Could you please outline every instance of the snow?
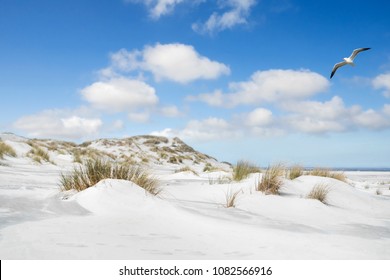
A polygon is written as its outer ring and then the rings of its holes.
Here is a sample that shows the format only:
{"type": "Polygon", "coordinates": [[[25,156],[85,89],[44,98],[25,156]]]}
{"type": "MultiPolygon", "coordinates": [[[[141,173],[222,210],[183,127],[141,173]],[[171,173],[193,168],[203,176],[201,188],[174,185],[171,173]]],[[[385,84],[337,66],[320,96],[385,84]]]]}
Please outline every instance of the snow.
{"type": "MultiPolygon", "coordinates": [[[[262,174],[254,174],[240,182],[217,180],[229,177],[229,171],[203,172],[201,165],[189,166],[197,172],[174,172],[185,165],[158,164],[148,165],[152,174],[157,174],[163,191],[159,196],[153,196],[137,185],[128,181],[107,179],[81,192],[61,192],[58,185],[60,173],[73,167],[72,155],[50,152],[53,163],[38,164],[24,156],[28,151],[25,138],[1,134],[2,139],[16,150],[18,157],[5,156],[0,165],[0,259],[390,259],[390,172],[344,172],[348,177],[348,184],[328,177],[302,176],[294,180],[284,179],[280,195],[265,195],[254,190],[255,184],[262,174]],[[329,187],[328,204],[305,198],[315,184],[325,184],[329,187]],[[227,195],[238,192],[235,207],[225,208],[227,195]]],[[[147,150],[140,143],[142,151],[147,150]]]]}

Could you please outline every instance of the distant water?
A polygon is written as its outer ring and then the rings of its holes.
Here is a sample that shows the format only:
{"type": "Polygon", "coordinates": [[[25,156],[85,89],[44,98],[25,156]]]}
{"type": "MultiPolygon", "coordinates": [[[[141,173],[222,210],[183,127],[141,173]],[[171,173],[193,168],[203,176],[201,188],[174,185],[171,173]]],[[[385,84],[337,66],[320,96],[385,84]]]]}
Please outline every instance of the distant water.
{"type": "MultiPolygon", "coordinates": [[[[390,167],[333,167],[335,168],[330,168],[330,170],[337,171],[363,171],[382,172],[390,172],[390,167]]],[[[307,170],[311,170],[316,168],[307,167],[309,168],[304,168],[307,170]]]]}
{"type": "Polygon", "coordinates": [[[378,167],[379,168],[367,167],[362,167],[360,168],[336,168],[333,170],[344,171],[366,171],[383,172],[390,172],[390,168],[378,167]]]}

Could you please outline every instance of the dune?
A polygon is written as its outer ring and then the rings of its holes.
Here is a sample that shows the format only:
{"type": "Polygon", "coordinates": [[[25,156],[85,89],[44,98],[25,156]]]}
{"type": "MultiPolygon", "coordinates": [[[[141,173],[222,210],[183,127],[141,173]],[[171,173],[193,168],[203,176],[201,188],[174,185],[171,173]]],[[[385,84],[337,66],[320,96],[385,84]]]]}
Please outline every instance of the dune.
{"type": "Polygon", "coordinates": [[[15,149],[17,157],[6,156],[1,160],[0,171],[0,259],[330,259],[390,259],[390,195],[389,190],[390,172],[345,172],[348,178],[347,183],[330,178],[303,175],[293,180],[282,178],[282,186],[279,195],[266,195],[255,190],[255,185],[261,178],[262,174],[256,173],[239,182],[217,179],[231,175],[231,167],[182,145],[179,141],[171,139],[136,138],[124,145],[124,140],[107,141],[101,140],[89,144],[106,156],[114,152],[118,155],[126,154],[140,164],[148,159],[145,165],[160,181],[162,192],[155,197],[133,182],[114,179],[105,179],[93,186],[80,192],[59,190],[59,177],[62,172],[68,172],[80,163],[73,163],[74,156],[67,144],[57,144],[57,149],[49,149],[49,141],[34,142],[50,154],[50,162],[38,163],[26,155],[32,147],[28,139],[11,135],[0,134],[3,141],[15,149]],[[314,199],[308,199],[307,195],[317,184],[329,186],[329,191],[326,204],[314,199]],[[235,207],[227,207],[227,198],[236,193],[235,207]],[[203,172],[205,165],[210,164],[221,170],[210,172],[203,172]],[[163,162],[157,155],[167,145],[164,152],[168,154],[163,162]],[[176,163],[168,162],[174,155],[183,161],[176,163]],[[178,170],[189,165],[195,172],[178,170]],[[173,149],[180,146],[180,152],[173,149]],[[138,151],[137,155],[129,147],[138,151]]]}

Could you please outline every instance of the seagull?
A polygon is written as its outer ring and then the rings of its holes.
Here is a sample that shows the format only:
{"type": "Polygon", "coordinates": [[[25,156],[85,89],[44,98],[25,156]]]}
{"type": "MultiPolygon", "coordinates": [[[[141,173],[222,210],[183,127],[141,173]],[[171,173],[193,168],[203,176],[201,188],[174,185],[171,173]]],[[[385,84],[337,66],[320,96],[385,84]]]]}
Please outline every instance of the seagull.
{"type": "Polygon", "coordinates": [[[350,66],[355,66],[353,62],[358,53],[371,49],[372,48],[360,48],[353,50],[353,51],[349,58],[342,58],[345,60],[334,65],[333,69],[330,76],[330,80],[333,77],[338,68],[339,68],[347,64],[352,65],[350,66]]]}

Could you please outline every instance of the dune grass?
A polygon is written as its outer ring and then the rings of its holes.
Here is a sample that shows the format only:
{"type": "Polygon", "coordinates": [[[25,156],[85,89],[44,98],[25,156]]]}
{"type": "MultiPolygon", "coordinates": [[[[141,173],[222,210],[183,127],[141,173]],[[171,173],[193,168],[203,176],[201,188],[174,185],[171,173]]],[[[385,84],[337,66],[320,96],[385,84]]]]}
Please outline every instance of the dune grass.
{"type": "Polygon", "coordinates": [[[308,199],[315,199],[325,204],[328,204],[327,199],[328,193],[330,192],[330,188],[328,185],[319,183],[321,184],[316,184],[307,196],[308,199]]]}
{"type": "Polygon", "coordinates": [[[302,166],[298,165],[294,165],[290,167],[287,174],[287,178],[291,180],[292,180],[301,176],[304,175],[304,170],[302,166]]]}
{"type": "Polygon", "coordinates": [[[190,172],[197,176],[199,176],[199,174],[194,170],[190,167],[189,166],[185,166],[179,169],[175,170],[175,173],[186,172],[190,172]]]}
{"type": "Polygon", "coordinates": [[[227,208],[232,208],[236,207],[236,201],[239,194],[243,190],[233,191],[229,188],[227,192],[225,194],[225,202],[224,206],[227,208]]]}
{"type": "Polygon", "coordinates": [[[60,186],[63,191],[72,190],[81,191],[93,186],[103,179],[119,179],[131,181],[144,189],[148,192],[154,195],[158,195],[161,191],[158,180],[150,175],[142,167],[133,165],[126,165],[124,164],[120,165],[98,159],[92,159],[84,162],[82,166],[74,167],[73,171],[69,174],[61,174],[60,182],[60,186]]]}
{"type": "Polygon", "coordinates": [[[260,182],[257,183],[256,190],[259,191],[263,192],[265,194],[279,194],[282,183],[281,177],[284,175],[285,171],[284,166],[281,164],[277,164],[275,165],[269,166],[263,175],[260,181],[260,182]]]}
{"type": "Polygon", "coordinates": [[[210,172],[221,171],[225,171],[225,170],[216,166],[214,166],[208,162],[207,162],[204,167],[203,170],[203,172],[210,172]]]}
{"type": "Polygon", "coordinates": [[[254,173],[261,172],[260,168],[257,166],[247,161],[242,161],[242,160],[237,162],[233,169],[233,180],[236,181],[240,181],[247,178],[251,173],[254,173]]]}
{"type": "Polygon", "coordinates": [[[347,178],[343,172],[332,172],[331,170],[323,168],[316,168],[308,172],[308,175],[324,177],[328,177],[331,178],[345,182],[347,182],[347,178]]]}
{"type": "Polygon", "coordinates": [[[15,151],[12,147],[1,140],[0,141],[0,159],[3,159],[5,154],[6,155],[13,157],[16,157],[17,155],[15,151]]]}
{"type": "Polygon", "coordinates": [[[35,145],[34,145],[30,151],[28,152],[27,156],[28,156],[38,163],[42,163],[42,161],[45,161],[50,162],[50,158],[47,152],[41,148],[35,145]]]}
{"type": "Polygon", "coordinates": [[[222,175],[217,176],[219,177],[210,177],[209,175],[208,179],[209,185],[223,184],[227,184],[231,183],[232,179],[230,177],[222,175]]]}

